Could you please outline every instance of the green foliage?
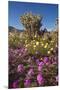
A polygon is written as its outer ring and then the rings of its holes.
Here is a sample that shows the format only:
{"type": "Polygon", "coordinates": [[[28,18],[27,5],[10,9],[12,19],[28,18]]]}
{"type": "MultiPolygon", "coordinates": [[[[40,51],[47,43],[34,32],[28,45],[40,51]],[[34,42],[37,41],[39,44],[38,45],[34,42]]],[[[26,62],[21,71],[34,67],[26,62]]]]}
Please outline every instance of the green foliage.
{"type": "Polygon", "coordinates": [[[9,38],[9,47],[14,47],[12,48],[18,47],[19,43],[20,43],[20,39],[17,33],[10,33],[9,38]]]}
{"type": "Polygon", "coordinates": [[[28,34],[23,33],[23,37],[19,37],[21,36],[16,33],[11,35],[9,35],[9,46],[12,47],[18,47],[20,44],[27,48],[29,53],[34,54],[35,54],[36,51],[40,52],[42,55],[51,55],[54,51],[58,43],[57,42],[57,37],[58,39],[57,32],[50,32],[50,34],[46,35],[46,32],[43,37],[42,35],[42,37],[38,35],[38,37],[35,35],[32,40],[31,38],[30,38],[28,34]]]}
{"type": "MultiPolygon", "coordinates": [[[[51,84],[54,80],[55,82],[55,77],[53,76],[57,76],[58,72],[58,65],[57,64],[53,64],[52,66],[52,64],[48,66],[44,66],[42,72],[45,79],[47,78],[47,80],[45,84],[45,85],[50,86],[51,86],[51,84]]],[[[54,86],[54,83],[53,84],[54,86]]]]}

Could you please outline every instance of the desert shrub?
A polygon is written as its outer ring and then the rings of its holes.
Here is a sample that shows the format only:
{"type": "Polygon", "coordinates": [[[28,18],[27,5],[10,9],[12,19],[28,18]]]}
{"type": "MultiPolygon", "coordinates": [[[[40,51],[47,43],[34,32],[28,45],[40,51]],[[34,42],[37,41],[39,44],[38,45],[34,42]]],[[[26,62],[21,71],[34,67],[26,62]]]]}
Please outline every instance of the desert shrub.
{"type": "Polygon", "coordinates": [[[36,33],[37,35],[42,25],[41,20],[42,22],[42,16],[31,14],[33,13],[27,13],[23,15],[20,17],[20,19],[22,23],[25,28],[25,29],[27,32],[30,38],[32,38],[36,33]]]}
{"type": "Polygon", "coordinates": [[[39,16],[34,15],[30,13],[28,13],[26,14],[21,17],[21,21],[27,31],[27,33],[24,31],[23,33],[19,33],[19,35],[17,32],[9,33],[9,88],[17,88],[30,87],[49,86],[53,86],[58,85],[58,33],[57,31],[53,31],[49,32],[48,31],[41,35],[38,34],[38,32],[41,26],[41,22],[42,18],[39,16]],[[37,30],[37,35],[36,33],[37,30]]]}

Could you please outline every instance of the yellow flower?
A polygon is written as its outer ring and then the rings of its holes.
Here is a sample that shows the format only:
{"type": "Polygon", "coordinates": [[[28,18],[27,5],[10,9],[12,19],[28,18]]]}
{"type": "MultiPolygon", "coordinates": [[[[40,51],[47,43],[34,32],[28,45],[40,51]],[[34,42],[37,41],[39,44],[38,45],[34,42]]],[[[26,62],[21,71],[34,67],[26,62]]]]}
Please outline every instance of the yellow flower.
{"type": "Polygon", "coordinates": [[[39,42],[37,40],[36,45],[39,45],[39,42]]]}
{"type": "Polygon", "coordinates": [[[53,49],[54,48],[49,49],[52,51],[53,49]]]}
{"type": "Polygon", "coordinates": [[[45,44],[48,45],[48,43],[45,44]]]}
{"type": "Polygon", "coordinates": [[[52,44],[54,41],[51,41],[52,44]]]}
{"type": "Polygon", "coordinates": [[[36,46],[37,45],[32,46],[35,48],[36,46]]]}
{"type": "Polygon", "coordinates": [[[25,47],[28,47],[29,44],[26,44],[25,47]]]}
{"type": "Polygon", "coordinates": [[[47,42],[44,47],[45,48],[47,48],[48,44],[47,42]]]}
{"type": "Polygon", "coordinates": [[[47,45],[45,45],[44,48],[47,48],[47,45]]]}
{"type": "Polygon", "coordinates": [[[41,46],[45,45],[43,44],[42,42],[41,46]]]}
{"type": "Polygon", "coordinates": [[[35,42],[35,40],[32,41],[35,42]]]}
{"type": "Polygon", "coordinates": [[[48,51],[48,54],[50,54],[50,51],[48,51]]]}
{"type": "Polygon", "coordinates": [[[38,37],[36,35],[33,37],[38,37]]]}
{"type": "Polygon", "coordinates": [[[25,45],[26,48],[28,45],[25,45]]]}

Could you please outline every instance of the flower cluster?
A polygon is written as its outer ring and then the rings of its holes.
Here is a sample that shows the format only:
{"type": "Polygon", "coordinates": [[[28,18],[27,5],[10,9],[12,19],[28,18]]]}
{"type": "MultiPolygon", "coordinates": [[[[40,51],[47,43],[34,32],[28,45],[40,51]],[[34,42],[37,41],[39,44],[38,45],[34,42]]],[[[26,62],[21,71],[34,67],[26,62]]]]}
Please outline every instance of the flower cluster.
{"type": "MultiPolygon", "coordinates": [[[[58,57],[53,55],[51,56],[47,56],[41,57],[37,58],[39,57],[32,55],[34,56],[29,55],[28,51],[24,48],[19,48],[21,49],[16,50],[18,49],[13,50],[15,49],[9,49],[9,64],[10,62],[9,67],[9,72],[11,75],[9,78],[13,80],[9,83],[12,83],[12,86],[10,88],[14,87],[12,88],[25,87],[31,87],[32,85],[32,84],[36,83],[37,84],[33,86],[39,86],[53,85],[57,85],[58,81],[57,76],[58,78],[58,71],[57,73],[58,69],[58,60],[57,62],[58,57]],[[22,83],[21,86],[18,84],[22,83]],[[16,76],[14,75],[16,72],[16,76]],[[13,74],[13,79],[12,77],[13,74]],[[17,81],[16,79],[17,77],[17,81]]],[[[39,52],[35,54],[40,54],[39,52]]]]}
{"type": "MultiPolygon", "coordinates": [[[[55,38],[52,36],[50,37],[53,37],[50,41],[49,38],[42,37],[38,36],[38,39],[36,35],[35,35],[33,40],[32,40],[28,38],[26,38],[22,39],[23,37],[21,39],[21,40],[18,38],[19,45],[15,47],[12,47],[15,45],[14,42],[12,44],[10,40],[9,42],[11,43],[11,46],[9,46],[9,87],[12,88],[16,88],[31,87],[47,86],[53,86],[58,85],[58,54],[57,39],[53,39],[55,38]]],[[[57,33],[53,34],[56,36],[55,34],[57,33]]],[[[17,38],[16,41],[17,43],[17,38]]]]}

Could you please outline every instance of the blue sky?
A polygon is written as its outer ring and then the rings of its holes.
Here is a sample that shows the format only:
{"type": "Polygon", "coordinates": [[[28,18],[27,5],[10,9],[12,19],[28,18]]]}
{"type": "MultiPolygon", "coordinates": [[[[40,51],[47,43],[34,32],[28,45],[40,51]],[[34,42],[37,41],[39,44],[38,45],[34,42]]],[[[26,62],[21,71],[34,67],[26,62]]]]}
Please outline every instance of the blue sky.
{"type": "Polygon", "coordinates": [[[9,5],[8,8],[8,24],[9,26],[13,26],[17,28],[18,29],[23,29],[23,26],[20,21],[20,16],[27,12],[32,12],[32,13],[37,15],[38,14],[43,16],[42,23],[44,28],[45,26],[47,29],[51,29],[54,28],[55,23],[56,19],[58,16],[58,5],[56,4],[47,4],[37,3],[33,3],[21,2],[9,1],[8,4],[9,5]]]}

